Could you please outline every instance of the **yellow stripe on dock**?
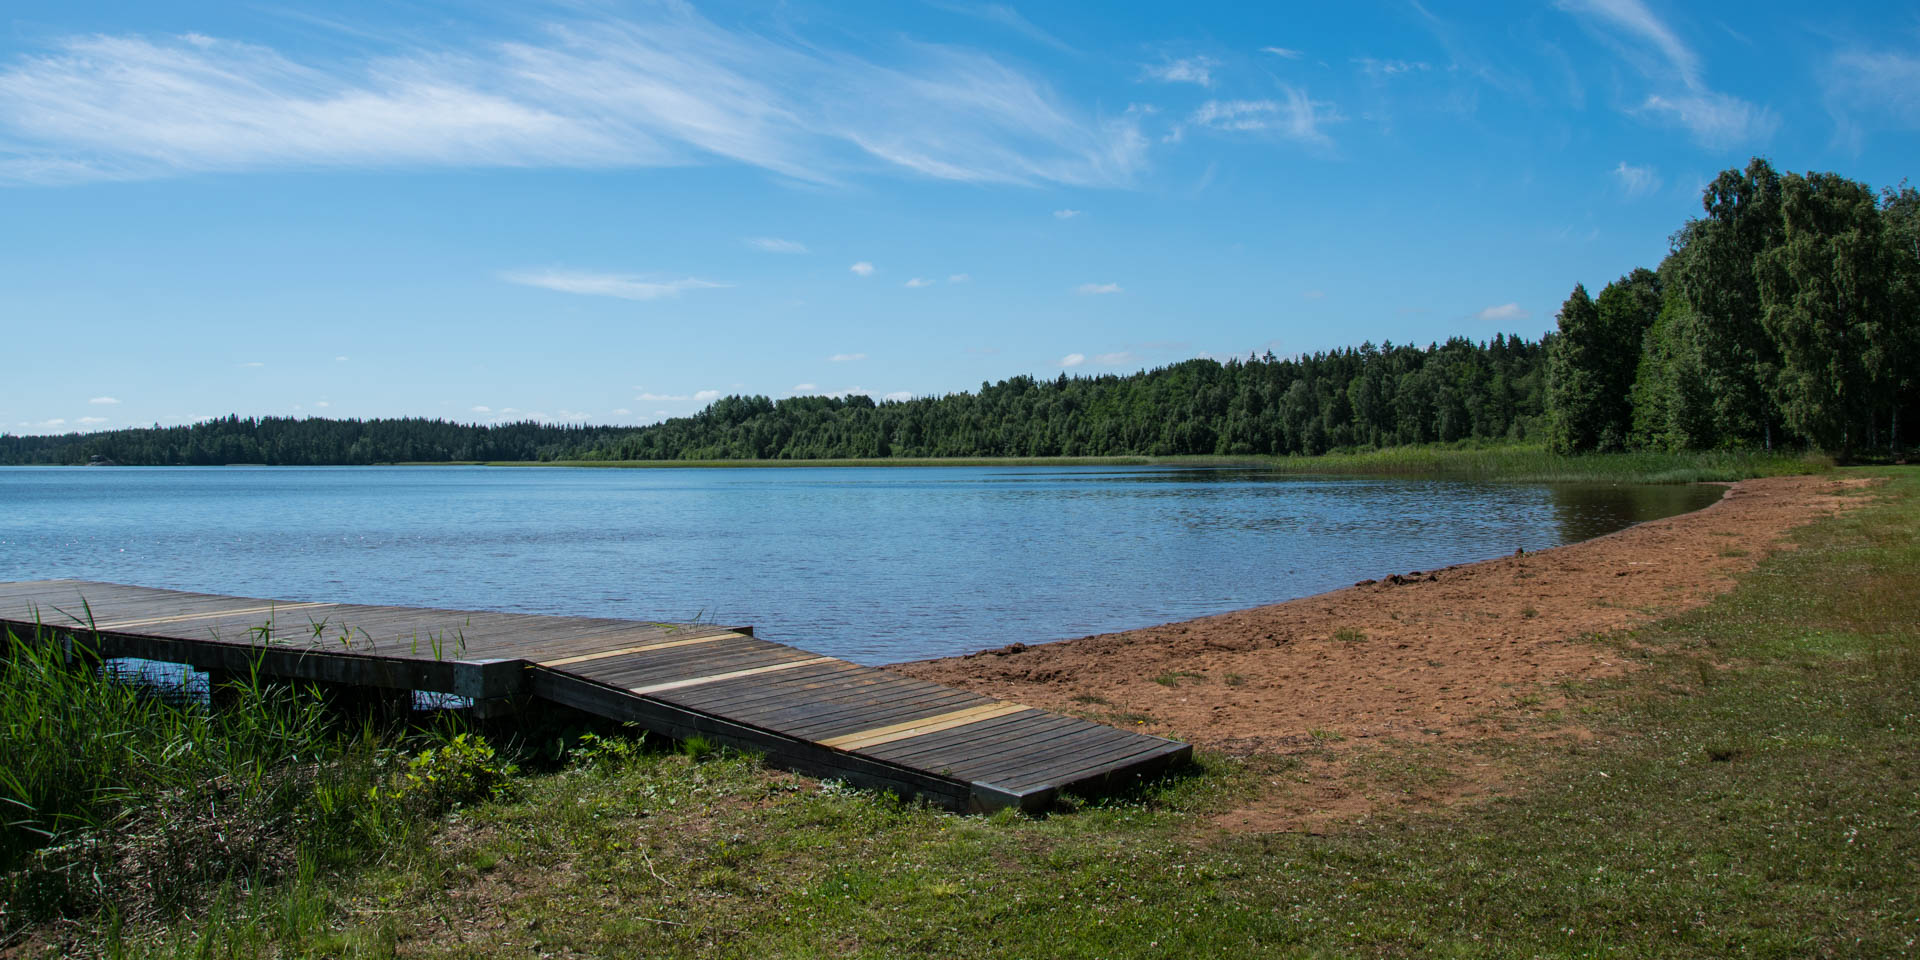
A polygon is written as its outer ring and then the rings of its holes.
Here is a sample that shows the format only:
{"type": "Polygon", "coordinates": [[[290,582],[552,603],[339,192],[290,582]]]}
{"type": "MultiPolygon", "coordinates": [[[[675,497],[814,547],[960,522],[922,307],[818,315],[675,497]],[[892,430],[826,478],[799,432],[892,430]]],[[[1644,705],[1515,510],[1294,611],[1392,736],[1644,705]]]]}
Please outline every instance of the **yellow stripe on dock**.
{"type": "Polygon", "coordinates": [[[206,612],[200,613],[91,624],[92,629],[120,630],[135,627],[158,625],[205,619],[303,609],[331,604],[315,602],[305,602],[206,612]]]}
{"type": "Polygon", "coordinates": [[[622,655],[676,647],[686,646],[744,637],[745,633],[727,632],[708,636],[668,641],[663,641],[541,662],[541,666],[556,667],[622,655]]]}
{"type": "Polygon", "coordinates": [[[634,688],[630,688],[630,692],[642,695],[680,689],[738,678],[775,672],[836,661],[836,658],[823,656],[770,665],[634,688]]]}
{"type": "Polygon", "coordinates": [[[841,750],[855,750],[951,729],[1032,709],[1024,705],[1006,702],[997,702],[844,735],[820,741],[822,745],[841,750]]]}

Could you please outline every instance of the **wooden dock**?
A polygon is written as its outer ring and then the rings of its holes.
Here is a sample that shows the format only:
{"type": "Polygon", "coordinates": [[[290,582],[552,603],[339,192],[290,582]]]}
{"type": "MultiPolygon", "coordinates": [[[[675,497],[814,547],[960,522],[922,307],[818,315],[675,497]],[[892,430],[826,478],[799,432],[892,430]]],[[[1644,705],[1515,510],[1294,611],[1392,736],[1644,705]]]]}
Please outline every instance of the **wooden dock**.
{"type": "Polygon", "coordinates": [[[745,627],[252,599],[72,580],[0,583],[0,622],[16,632],[51,629],[83,640],[103,658],[137,658],[186,664],[197,670],[247,672],[390,696],[426,691],[467,697],[483,707],[540,698],[677,738],[699,735],[718,743],[761,752],[776,766],[931,800],[957,810],[1042,809],[1064,788],[1088,789],[1148,774],[1189,760],[1189,745],[990,698],[758,639],[745,627]]]}

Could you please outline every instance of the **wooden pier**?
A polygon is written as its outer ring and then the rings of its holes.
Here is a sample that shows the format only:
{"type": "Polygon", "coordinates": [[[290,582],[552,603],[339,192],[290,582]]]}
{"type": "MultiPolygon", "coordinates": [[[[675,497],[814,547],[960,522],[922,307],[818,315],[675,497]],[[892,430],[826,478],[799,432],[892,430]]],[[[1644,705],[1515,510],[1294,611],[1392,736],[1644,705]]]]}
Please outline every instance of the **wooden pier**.
{"type": "Polygon", "coordinates": [[[1190,746],[990,698],[758,639],[745,627],[252,599],[72,580],[0,583],[0,623],[20,634],[38,628],[81,638],[103,658],[139,658],[185,664],[202,671],[257,672],[365,694],[407,697],[422,690],[470,698],[483,710],[540,698],[678,738],[693,736],[764,753],[772,765],[924,798],[958,810],[1043,809],[1064,788],[1096,788],[1187,762],[1190,746]]]}

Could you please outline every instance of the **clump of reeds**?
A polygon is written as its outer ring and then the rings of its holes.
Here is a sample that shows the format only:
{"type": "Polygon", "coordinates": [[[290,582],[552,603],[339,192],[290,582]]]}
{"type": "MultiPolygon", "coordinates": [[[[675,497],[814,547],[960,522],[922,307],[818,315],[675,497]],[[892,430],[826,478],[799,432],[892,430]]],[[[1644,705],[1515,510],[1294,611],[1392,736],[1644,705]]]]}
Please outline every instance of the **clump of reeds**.
{"type": "MultiPolygon", "coordinates": [[[[459,734],[430,734],[341,722],[316,695],[249,675],[223,689],[218,708],[143,679],[101,670],[80,639],[44,632],[26,637],[5,633],[0,664],[0,899],[16,919],[110,913],[130,919],[179,912],[221,891],[270,884],[296,873],[353,859],[365,851],[391,847],[443,810],[448,798],[408,788],[406,747],[422,739],[446,743],[459,734]]],[[[494,763],[493,754],[460,737],[459,748],[494,763]]]]}

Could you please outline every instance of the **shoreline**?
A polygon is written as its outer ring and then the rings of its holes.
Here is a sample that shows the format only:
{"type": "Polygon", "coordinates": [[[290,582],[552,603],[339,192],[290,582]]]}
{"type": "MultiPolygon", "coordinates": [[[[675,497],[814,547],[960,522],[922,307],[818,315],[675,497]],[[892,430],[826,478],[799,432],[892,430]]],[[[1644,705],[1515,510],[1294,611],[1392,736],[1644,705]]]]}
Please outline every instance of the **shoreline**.
{"type": "Polygon", "coordinates": [[[1740,481],[1709,506],[1561,547],[1426,571],[1384,571],[1354,586],[1271,605],[1144,628],[886,666],[893,672],[1192,742],[1200,748],[1241,757],[1350,750],[1359,745],[1473,743],[1496,737],[1591,736],[1564,718],[1567,685],[1619,676],[1632,666],[1613,649],[1591,640],[1690,610],[1724,592],[1766,555],[1785,548],[1788,531],[1863,502],[1848,496],[1874,480],[1812,475],[1740,481]],[[1515,717],[1547,718],[1546,732],[1535,722],[1514,730],[1515,717]]]}

